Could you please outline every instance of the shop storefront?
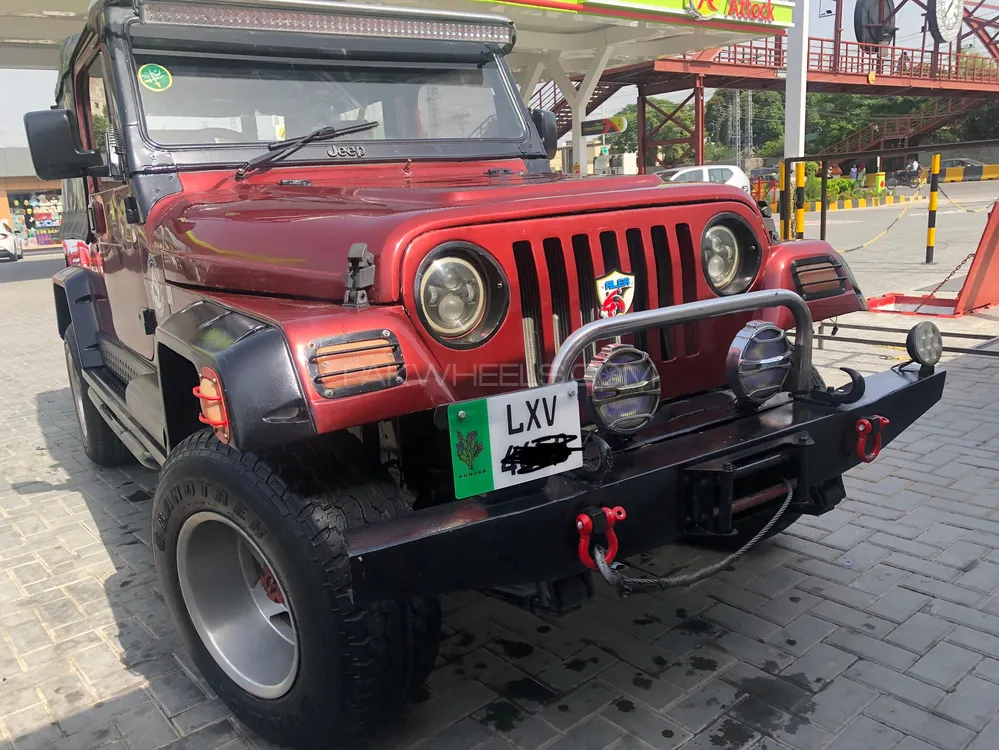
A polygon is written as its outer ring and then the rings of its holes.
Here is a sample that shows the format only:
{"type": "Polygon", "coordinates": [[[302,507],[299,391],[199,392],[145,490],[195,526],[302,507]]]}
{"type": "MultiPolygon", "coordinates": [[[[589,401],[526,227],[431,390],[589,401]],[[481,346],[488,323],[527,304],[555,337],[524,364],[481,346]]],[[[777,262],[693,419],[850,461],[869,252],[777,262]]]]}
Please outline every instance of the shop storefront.
{"type": "Polygon", "coordinates": [[[23,147],[0,147],[0,219],[7,221],[23,241],[25,249],[34,249],[61,245],[60,231],[63,217],[63,199],[60,182],[44,182],[35,176],[28,149],[23,147]]]}
{"type": "Polygon", "coordinates": [[[61,191],[56,191],[8,193],[7,198],[13,230],[22,237],[25,249],[30,249],[57,245],[61,242],[59,234],[61,225],[62,209],[61,191]]]}

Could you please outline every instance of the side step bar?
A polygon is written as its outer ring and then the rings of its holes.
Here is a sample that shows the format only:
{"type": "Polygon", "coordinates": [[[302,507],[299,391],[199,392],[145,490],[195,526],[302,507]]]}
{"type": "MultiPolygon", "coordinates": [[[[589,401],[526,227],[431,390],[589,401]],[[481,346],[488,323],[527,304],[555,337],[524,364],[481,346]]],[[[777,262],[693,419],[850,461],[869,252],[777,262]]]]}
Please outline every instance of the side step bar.
{"type": "Polygon", "coordinates": [[[83,376],[89,386],[88,395],[108,424],[122,442],[133,454],[138,462],[145,467],[157,471],[167,458],[165,452],[129,414],[121,399],[107,383],[93,370],[83,369],[83,376]]]}

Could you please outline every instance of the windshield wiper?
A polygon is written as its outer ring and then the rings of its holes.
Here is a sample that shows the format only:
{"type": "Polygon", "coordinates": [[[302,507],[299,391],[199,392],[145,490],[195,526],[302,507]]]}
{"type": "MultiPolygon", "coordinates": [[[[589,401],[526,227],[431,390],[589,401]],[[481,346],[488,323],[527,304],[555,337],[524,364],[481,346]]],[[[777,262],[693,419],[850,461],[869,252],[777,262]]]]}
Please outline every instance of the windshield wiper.
{"type": "Polygon", "coordinates": [[[283,159],[311,143],[333,139],[373,129],[379,126],[379,121],[370,121],[341,128],[325,126],[303,136],[289,140],[272,142],[267,146],[268,152],[246,162],[236,170],[235,177],[237,181],[242,180],[248,172],[283,159]]]}

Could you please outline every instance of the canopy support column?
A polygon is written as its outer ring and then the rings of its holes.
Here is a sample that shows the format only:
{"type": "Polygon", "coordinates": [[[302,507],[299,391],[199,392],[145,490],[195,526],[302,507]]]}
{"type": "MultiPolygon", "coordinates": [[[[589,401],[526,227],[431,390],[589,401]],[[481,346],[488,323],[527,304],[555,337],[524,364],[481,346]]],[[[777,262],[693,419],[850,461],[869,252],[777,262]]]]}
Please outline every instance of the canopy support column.
{"type": "Polygon", "coordinates": [[[788,34],[786,74],[785,117],[785,157],[790,158],[803,156],[805,147],[805,114],[808,59],[809,2],[796,2],[793,11],[793,25],[788,34]]]}
{"type": "Polygon", "coordinates": [[[545,62],[543,58],[539,56],[531,56],[533,57],[524,68],[517,72],[515,77],[523,100],[526,106],[530,106],[530,102],[545,70],[545,62]]]}
{"type": "Polygon", "coordinates": [[[551,77],[561,91],[572,113],[572,130],[573,158],[579,165],[579,173],[582,177],[588,174],[588,163],[585,140],[582,131],[582,123],[586,116],[589,103],[610,59],[614,48],[611,44],[596,52],[578,88],[572,82],[562,67],[556,53],[549,53],[545,58],[545,63],[551,77]]]}

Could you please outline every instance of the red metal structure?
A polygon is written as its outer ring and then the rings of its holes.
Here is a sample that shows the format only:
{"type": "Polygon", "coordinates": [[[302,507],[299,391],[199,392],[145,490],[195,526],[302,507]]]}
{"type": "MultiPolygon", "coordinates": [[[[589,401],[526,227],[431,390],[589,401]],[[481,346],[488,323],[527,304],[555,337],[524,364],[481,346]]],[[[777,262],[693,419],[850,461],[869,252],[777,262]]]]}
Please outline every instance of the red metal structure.
{"type": "Polygon", "coordinates": [[[999,305],[999,228],[999,211],[994,206],[990,211],[987,224],[975,253],[966,260],[971,259],[972,263],[956,298],[935,296],[944,283],[928,295],[914,296],[891,293],[868,300],[870,310],[910,314],[917,314],[944,317],[958,317],[999,305]]]}
{"type": "MultiPolygon", "coordinates": [[[[864,44],[842,38],[843,0],[838,0],[834,39],[810,38],[808,52],[808,88],[809,92],[940,97],[936,102],[915,113],[905,114],[866,126],[837,145],[835,151],[859,151],[878,147],[890,142],[907,146],[911,138],[927,134],[982,105],[987,98],[999,94],[999,5],[979,0],[964,0],[964,29],[955,44],[935,44],[924,29],[922,47],[864,44]],[[973,37],[985,48],[973,55],[963,50],[966,40],[973,37]]],[[[650,97],[688,89],[693,92],[683,104],[693,103],[697,125],[687,138],[664,141],[655,138],[662,126],[650,134],[639,128],[639,150],[657,156],[660,146],[686,143],[698,164],[703,156],[703,92],[704,88],[728,88],[744,90],[783,90],[786,65],[786,42],[781,36],[606,71],[590,102],[590,112],[627,84],[639,87],[639,123],[645,119],[650,97]]],[[[569,109],[551,81],[537,89],[531,104],[556,110],[562,134],[570,128],[569,109]]],[[[689,131],[675,116],[682,107],[666,120],[689,131]]],[[[925,10],[924,0],[911,0],[913,4],[925,10]]],[[[910,0],[901,0],[896,9],[896,15],[910,0]]]]}

